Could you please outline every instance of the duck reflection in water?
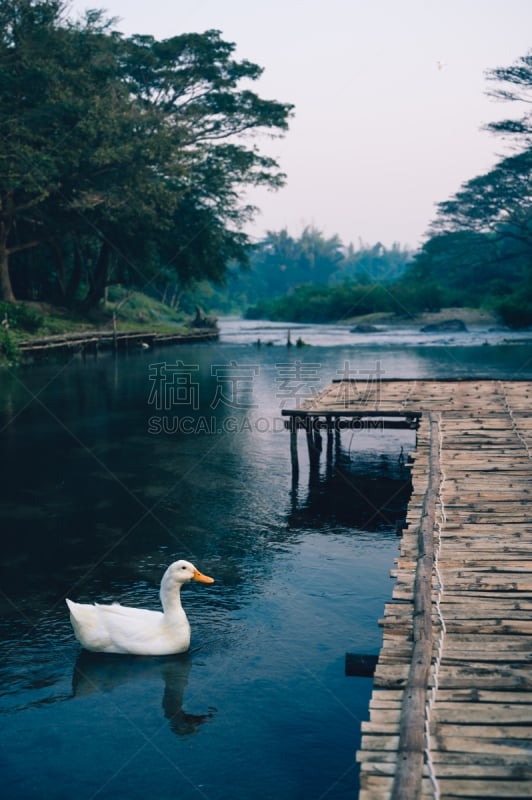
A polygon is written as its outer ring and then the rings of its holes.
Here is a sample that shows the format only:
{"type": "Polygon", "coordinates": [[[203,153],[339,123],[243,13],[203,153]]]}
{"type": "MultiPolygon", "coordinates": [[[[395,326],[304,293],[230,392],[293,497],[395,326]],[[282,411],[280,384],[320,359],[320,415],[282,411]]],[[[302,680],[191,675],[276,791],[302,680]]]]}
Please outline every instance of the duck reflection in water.
{"type": "Polygon", "coordinates": [[[199,727],[213,717],[216,709],[209,708],[208,713],[199,715],[187,713],[183,708],[183,700],[192,664],[191,654],[182,654],[154,659],[149,657],[99,654],[82,651],[79,656],[74,667],[72,683],[73,697],[82,697],[97,692],[108,693],[121,686],[136,681],[152,681],[160,677],[164,684],[162,704],[164,716],[169,722],[171,730],[178,736],[185,736],[196,733],[199,727]]]}

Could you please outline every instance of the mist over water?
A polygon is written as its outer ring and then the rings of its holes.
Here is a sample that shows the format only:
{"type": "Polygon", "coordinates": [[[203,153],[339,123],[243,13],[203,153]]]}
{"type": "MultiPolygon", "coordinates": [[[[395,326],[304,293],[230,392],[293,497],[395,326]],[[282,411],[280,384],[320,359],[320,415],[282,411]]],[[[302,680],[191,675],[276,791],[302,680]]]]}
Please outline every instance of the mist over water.
{"type": "Polygon", "coordinates": [[[377,622],[393,589],[389,572],[398,553],[398,530],[406,499],[394,482],[399,457],[415,446],[413,432],[342,432],[341,463],[328,464],[324,452],[319,475],[311,480],[304,438],[301,434],[299,483],[292,483],[288,433],[283,428],[281,412],[338,377],[354,377],[362,385],[379,374],[384,378],[482,377],[531,379],[532,346],[525,342],[504,343],[509,333],[487,331],[421,339],[415,331],[383,332],[364,338],[338,326],[290,326],[293,344],[299,336],[310,346],[286,348],[287,325],[224,321],[219,343],[43,363],[1,375],[0,423],[5,474],[2,482],[1,685],[1,759],[4,798],[210,798],[219,800],[353,798],[358,784],[355,754],[372,687],[371,679],[344,677],[345,653],[378,653],[381,637],[377,622]],[[166,565],[182,556],[216,579],[212,586],[186,585],[181,596],[193,630],[190,654],[160,659],[85,655],[74,638],[63,597],[82,602],[117,602],[158,609],[159,582],[166,565]],[[363,467],[388,473],[388,482],[359,484],[348,478],[363,467]]]}

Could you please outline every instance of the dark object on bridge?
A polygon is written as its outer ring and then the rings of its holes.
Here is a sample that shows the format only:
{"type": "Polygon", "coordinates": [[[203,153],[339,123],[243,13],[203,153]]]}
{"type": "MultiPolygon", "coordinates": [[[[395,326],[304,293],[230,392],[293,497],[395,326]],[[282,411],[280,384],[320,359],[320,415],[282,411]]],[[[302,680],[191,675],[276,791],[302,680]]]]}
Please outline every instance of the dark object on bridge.
{"type": "Polygon", "coordinates": [[[425,326],[420,329],[421,332],[431,333],[444,332],[467,332],[467,328],[464,322],[459,319],[451,319],[448,320],[430,324],[425,326]]]}
{"type": "Polygon", "coordinates": [[[378,659],[378,655],[358,654],[346,653],[345,660],[345,675],[349,677],[373,677],[378,659]]]}

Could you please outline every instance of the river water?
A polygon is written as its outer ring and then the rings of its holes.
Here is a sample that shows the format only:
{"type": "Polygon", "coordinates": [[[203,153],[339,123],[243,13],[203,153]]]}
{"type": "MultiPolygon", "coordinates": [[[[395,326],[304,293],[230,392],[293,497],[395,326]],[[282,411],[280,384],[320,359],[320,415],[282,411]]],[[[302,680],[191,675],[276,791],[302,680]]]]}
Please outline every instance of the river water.
{"type": "MultiPolygon", "coordinates": [[[[531,379],[532,347],[528,337],[481,329],[470,334],[420,334],[412,328],[359,336],[340,326],[291,326],[291,340],[303,339],[308,346],[286,348],[287,326],[226,319],[219,343],[53,361],[1,374],[0,424],[2,444],[1,720],[2,796],[7,800],[122,798],[261,800],[344,800],[355,797],[358,784],[355,754],[372,687],[371,678],[344,676],[345,653],[378,653],[381,637],[377,622],[393,589],[389,572],[398,553],[397,525],[404,508],[381,514],[375,496],[361,504],[356,482],[334,483],[324,462],[317,482],[310,480],[304,441],[301,436],[299,482],[292,482],[288,434],[283,428],[281,413],[339,376],[355,378],[361,388],[380,377],[425,378],[468,376],[531,379]],[[87,655],[73,637],[64,600],[111,602],[158,608],[158,583],[167,564],[182,556],[216,579],[214,585],[186,585],[181,596],[192,626],[192,650],[185,656],[158,658],[87,655]]],[[[342,456],[346,463],[391,469],[415,445],[412,432],[342,433],[342,456]]]]}

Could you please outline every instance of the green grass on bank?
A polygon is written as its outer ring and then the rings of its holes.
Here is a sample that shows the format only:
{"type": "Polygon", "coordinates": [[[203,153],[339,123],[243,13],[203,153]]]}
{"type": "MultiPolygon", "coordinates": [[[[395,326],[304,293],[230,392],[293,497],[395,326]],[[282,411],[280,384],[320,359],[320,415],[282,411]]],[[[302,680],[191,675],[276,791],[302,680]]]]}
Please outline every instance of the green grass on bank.
{"type": "Polygon", "coordinates": [[[121,287],[112,287],[104,305],[85,317],[70,310],[36,302],[0,303],[0,364],[9,364],[18,362],[18,343],[47,336],[96,331],[109,330],[113,328],[113,315],[116,314],[116,325],[118,331],[146,330],[151,332],[166,333],[186,332],[190,325],[191,315],[172,309],[168,306],[140,292],[128,292],[121,287]]]}
{"type": "Polygon", "coordinates": [[[111,328],[113,324],[113,313],[116,313],[117,328],[122,331],[147,329],[157,331],[175,331],[177,327],[186,327],[190,320],[187,316],[139,292],[133,292],[126,295],[125,291],[117,289],[106,303],[86,317],[69,310],[41,303],[27,302],[20,302],[13,304],[0,302],[0,321],[7,319],[8,328],[17,339],[21,340],[57,334],[73,333],[111,328]]]}

